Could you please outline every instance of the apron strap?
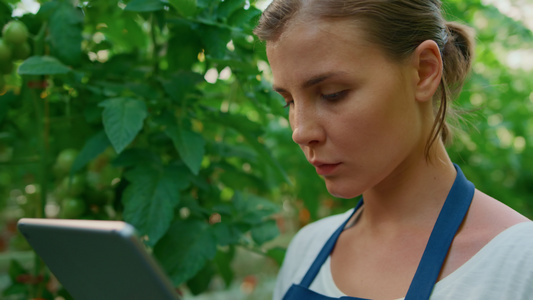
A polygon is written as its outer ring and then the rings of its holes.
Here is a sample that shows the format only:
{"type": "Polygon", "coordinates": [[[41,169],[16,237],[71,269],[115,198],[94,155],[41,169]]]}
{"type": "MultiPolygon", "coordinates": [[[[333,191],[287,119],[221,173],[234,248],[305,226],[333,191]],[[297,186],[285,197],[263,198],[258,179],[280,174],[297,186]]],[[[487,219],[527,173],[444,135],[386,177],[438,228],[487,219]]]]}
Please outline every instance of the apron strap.
{"type": "Polygon", "coordinates": [[[471,182],[467,180],[460,168],[454,164],[457,171],[457,176],[438,217],[431,234],[418,267],[405,298],[406,300],[423,299],[429,299],[431,293],[440,273],[442,266],[447,255],[452,242],[470,206],[475,191],[475,187],[471,182]]]}
{"type": "Polygon", "coordinates": [[[363,204],[363,199],[361,199],[350,216],[347,220],[343,222],[341,226],[333,233],[321,250],[308,270],[301,282],[300,285],[307,288],[310,286],[316,276],[320,272],[321,267],[328,257],[333,249],[335,245],[338,238],[344,229],[347,223],[352,217],[355,213],[363,204]]]}

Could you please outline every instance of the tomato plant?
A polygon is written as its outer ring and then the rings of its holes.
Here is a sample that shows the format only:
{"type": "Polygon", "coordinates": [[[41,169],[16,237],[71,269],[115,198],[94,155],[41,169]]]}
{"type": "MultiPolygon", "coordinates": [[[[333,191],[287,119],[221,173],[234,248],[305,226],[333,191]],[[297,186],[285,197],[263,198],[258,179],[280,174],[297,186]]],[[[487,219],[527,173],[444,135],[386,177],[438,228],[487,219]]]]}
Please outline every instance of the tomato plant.
{"type": "MultiPolygon", "coordinates": [[[[135,226],[177,287],[196,293],[204,292],[213,278],[221,277],[228,286],[233,280],[230,264],[237,248],[269,256],[267,243],[280,233],[275,221],[282,199],[275,200],[282,190],[290,187],[290,180],[269,145],[273,140],[264,130],[286,120],[279,98],[274,96],[260,66],[266,64],[263,46],[251,33],[261,11],[245,1],[162,1],[106,1],[42,1],[38,12],[15,17],[6,14],[2,23],[6,65],[15,64],[16,72],[7,71],[5,91],[0,99],[8,109],[1,113],[0,131],[5,132],[5,161],[13,162],[12,173],[4,179],[14,196],[12,206],[23,207],[16,201],[25,202],[23,211],[15,216],[125,220],[135,226]],[[206,249],[205,256],[197,257],[198,249],[206,249]],[[180,254],[169,250],[180,248],[180,254]]],[[[47,289],[27,287],[26,293],[47,289]]]]}

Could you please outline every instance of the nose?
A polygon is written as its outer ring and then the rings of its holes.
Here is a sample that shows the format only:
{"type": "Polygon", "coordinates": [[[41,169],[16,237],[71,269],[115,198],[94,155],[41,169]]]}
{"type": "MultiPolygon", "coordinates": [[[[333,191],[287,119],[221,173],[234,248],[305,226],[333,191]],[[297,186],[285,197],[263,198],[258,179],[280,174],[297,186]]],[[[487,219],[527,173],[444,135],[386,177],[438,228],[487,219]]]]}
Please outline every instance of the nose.
{"type": "Polygon", "coordinates": [[[315,107],[309,106],[296,105],[290,110],[289,119],[293,133],[292,136],[293,141],[301,146],[309,146],[322,143],[325,138],[325,132],[319,115],[315,107]]]}

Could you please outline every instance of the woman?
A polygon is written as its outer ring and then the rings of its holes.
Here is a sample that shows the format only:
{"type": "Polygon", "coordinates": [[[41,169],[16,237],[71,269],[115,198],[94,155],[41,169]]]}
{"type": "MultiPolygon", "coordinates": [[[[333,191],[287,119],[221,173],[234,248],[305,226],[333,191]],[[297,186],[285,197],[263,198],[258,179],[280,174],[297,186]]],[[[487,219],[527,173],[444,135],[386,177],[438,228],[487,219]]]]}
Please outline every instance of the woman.
{"type": "Polygon", "coordinates": [[[533,223],[525,217],[475,188],[450,160],[444,145],[451,138],[445,116],[452,115],[447,105],[459,91],[470,68],[473,44],[469,29],[459,24],[445,22],[440,11],[440,0],[275,0],[263,13],[255,32],[266,44],[273,77],[273,88],[286,99],[294,141],[299,144],[307,159],[324,179],[329,192],[336,197],[351,198],[362,195],[363,199],[356,208],[342,215],[328,217],[303,228],[291,242],[276,285],[273,299],[336,299],[347,295],[351,299],[526,299],[533,299],[533,223]]]}

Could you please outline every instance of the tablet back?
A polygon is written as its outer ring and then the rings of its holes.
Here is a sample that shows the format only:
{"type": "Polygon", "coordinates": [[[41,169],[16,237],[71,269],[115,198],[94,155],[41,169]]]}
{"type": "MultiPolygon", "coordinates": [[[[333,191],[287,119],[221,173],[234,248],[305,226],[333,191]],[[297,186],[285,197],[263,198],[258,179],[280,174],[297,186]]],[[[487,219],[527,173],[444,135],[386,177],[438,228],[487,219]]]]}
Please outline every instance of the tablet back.
{"type": "Polygon", "coordinates": [[[94,300],[149,299],[174,300],[179,298],[169,279],[165,275],[154,259],[146,251],[143,245],[136,236],[134,228],[129,224],[117,221],[74,220],[22,218],[18,223],[18,228],[36,252],[71,295],[77,300],[94,300]]]}

